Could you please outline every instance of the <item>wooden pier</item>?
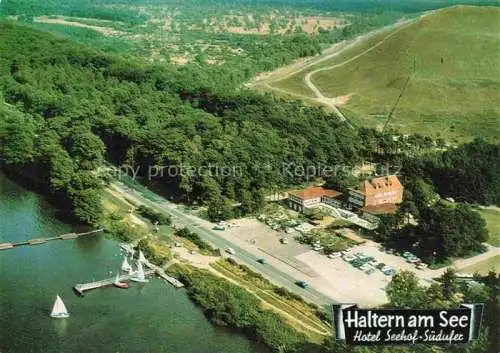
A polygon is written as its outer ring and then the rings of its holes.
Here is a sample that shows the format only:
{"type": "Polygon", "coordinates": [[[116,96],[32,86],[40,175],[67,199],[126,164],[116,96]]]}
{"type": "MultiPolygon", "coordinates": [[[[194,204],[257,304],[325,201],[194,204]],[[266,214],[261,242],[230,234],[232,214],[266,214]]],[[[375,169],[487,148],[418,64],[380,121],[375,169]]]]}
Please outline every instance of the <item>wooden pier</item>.
{"type": "MultiPolygon", "coordinates": [[[[169,283],[178,288],[184,287],[183,283],[177,280],[177,279],[166,274],[165,270],[177,261],[173,260],[170,261],[162,268],[151,263],[146,259],[142,263],[148,268],[144,271],[146,275],[150,275],[155,274],[169,283]]],[[[73,288],[78,295],[83,296],[84,292],[95,289],[112,285],[115,281],[117,277],[113,277],[102,280],[90,282],[88,283],[76,284],[73,288]]],[[[127,254],[131,254],[133,251],[133,246],[128,244],[121,244],[120,246],[127,254]]],[[[128,281],[132,279],[135,274],[129,275],[130,274],[119,275],[119,281],[128,281]]]]}
{"type": "MultiPolygon", "coordinates": [[[[103,280],[80,284],[76,284],[73,288],[78,295],[83,296],[84,292],[99,288],[110,286],[116,281],[116,277],[112,277],[103,280]]],[[[150,268],[145,271],[145,275],[150,275],[155,274],[164,279],[169,283],[173,285],[177,288],[180,288],[184,286],[181,282],[176,279],[172,277],[167,275],[163,269],[154,269],[150,268]]],[[[134,276],[134,274],[131,275],[128,274],[119,276],[119,281],[130,281],[134,276]]]]}
{"type": "MultiPolygon", "coordinates": [[[[108,278],[103,280],[86,283],[80,284],[76,284],[73,288],[78,295],[83,296],[84,292],[95,289],[112,285],[115,281],[117,277],[108,278]]],[[[119,281],[129,281],[135,275],[129,275],[127,274],[119,276],[119,281]]],[[[154,273],[154,270],[146,270],[144,274],[150,275],[154,273]]]]}
{"type": "Polygon", "coordinates": [[[57,236],[46,238],[34,238],[26,241],[13,243],[14,242],[10,242],[0,243],[0,250],[4,250],[11,249],[15,247],[24,246],[29,245],[30,246],[42,244],[55,240],[68,240],[73,239],[92,234],[100,232],[104,230],[103,228],[95,230],[81,233],[68,233],[57,236]]]}

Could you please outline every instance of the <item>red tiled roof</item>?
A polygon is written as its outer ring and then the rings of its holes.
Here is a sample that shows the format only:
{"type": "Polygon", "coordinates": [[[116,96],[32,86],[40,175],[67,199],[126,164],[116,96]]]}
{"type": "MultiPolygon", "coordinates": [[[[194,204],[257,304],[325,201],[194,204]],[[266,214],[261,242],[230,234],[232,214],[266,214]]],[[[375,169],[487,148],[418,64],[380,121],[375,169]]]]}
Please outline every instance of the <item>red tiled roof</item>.
{"type": "Polygon", "coordinates": [[[387,204],[372,205],[361,208],[361,211],[376,215],[379,214],[393,214],[397,211],[398,207],[396,204],[392,204],[386,203],[387,204]]]}
{"type": "Polygon", "coordinates": [[[329,189],[326,189],[322,187],[311,187],[303,190],[300,190],[290,191],[289,194],[293,195],[303,200],[306,200],[323,196],[337,197],[343,193],[333,190],[329,189]]]}
{"type": "Polygon", "coordinates": [[[375,178],[369,181],[364,181],[360,183],[360,190],[364,195],[371,196],[376,194],[380,192],[397,191],[402,190],[402,185],[396,175],[391,175],[391,176],[375,178]]]}

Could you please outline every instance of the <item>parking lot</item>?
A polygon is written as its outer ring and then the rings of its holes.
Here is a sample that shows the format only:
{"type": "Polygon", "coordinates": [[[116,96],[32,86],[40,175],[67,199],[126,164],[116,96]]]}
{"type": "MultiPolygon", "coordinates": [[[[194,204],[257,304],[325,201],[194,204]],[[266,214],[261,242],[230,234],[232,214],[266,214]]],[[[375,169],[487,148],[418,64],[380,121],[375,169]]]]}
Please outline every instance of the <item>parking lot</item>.
{"type": "Polygon", "coordinates": [[[256,247],[260,250],[264,257],[271,256],[291,266],[301,272],[310,277],[315,277],[320,276],[307,263],[297,260],[297,256],[309,251],[310,247],[306,245],[298,243],[293,239],[294,234],[281,233],[273,230],[263,223],[253,218],[237,219],[237,227],[233,226],[226,229],[223,233],[233,236],[250,244],[256,247]],[[288,243],[284,244],[279,241],[283,238],[288,239],[288,243]]]}
{"type": "MultiPolygon", "coordinates": [[[[305,281],[318,290],[330,296],[340,302],[351,302],[366,306],[380,305],[387,302],[385,288],[393,276],[384,274],[381,270],[374,266],[372,270],[368,270],[357,268],[351,263],[345,261],[342,257],[330,258],[320,252],[312,250],[310,245],[300,244],[293,239],[294,234],[287,234],[283,232],[277,232],[258,220],[251,218],[237,220],[236,227],[230,227],[223,232],[227,234],[254,246],[267,258],[272,257],[298,270],[297,279],[305,281]],[[284,237],[290,240],[287,244],[281,244],[280,239],[284,237]]],[[[429,284],[432,278],[439,276],[441,271],[425,270],[417,270],[414,264],[409,263],[401,256],[387,253],[381,250],[379,244],[368,240],[366,243],[353,247],[350,253],[351,258],[358,258],[355,254],[362,253],[385,265],[394,269],[393,271],[410,270],[416,273],[423,285],[429,284]]]]}

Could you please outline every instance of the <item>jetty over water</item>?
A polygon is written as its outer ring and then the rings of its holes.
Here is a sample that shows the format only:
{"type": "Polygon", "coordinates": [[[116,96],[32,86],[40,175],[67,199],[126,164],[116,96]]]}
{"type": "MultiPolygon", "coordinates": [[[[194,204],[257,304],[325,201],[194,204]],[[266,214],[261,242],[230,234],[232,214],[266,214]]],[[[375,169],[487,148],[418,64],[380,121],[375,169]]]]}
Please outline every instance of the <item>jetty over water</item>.
{"type": "Polygon", "coordinates": [[[100,232],[104,230],[103,228],[99,229],[86,232],[78,233],[68,233],[57,236],[46,238],[35,238],[21,242],[8,242],[0,243],[0,250],[5,250],[15,248],[13,247],[25,246],[29,245],[30,246],[42,244],[55,240],[68,240],[73,239],[92,234],[100,232]]]}
{"type": "MultiPolygon", "coordinates": [[[[77,294],[82,295],[87,291],[94,289],[95,289],[112,285],[116,280],[116,277],[111,277],[113,278],[108,278],[103,280],[86,283],[80,284],[76,284],[73,288],[77,294]]],[[[119,281],[127,281],[131,279],[134,275],[130,275],[126,274],[127,275],[123,275],[119,276],[119,281]]],[[[154,273],[154,270],[147,270],[146,269],[145,274],[149,274],[149,275],[154,273]]]]}
{"type": "MultiPolygon", "coordinates": [[[[144,274],[148,275],[155,274],[174,286],[174,287],[179,288],[184,287],[183,283],[165,273],[165,270],[176,262],[175,260],[169,261],[163,268],[155,265],[150,262],[145,258],[142,262],[147,268],[144,274]]],[[[95,289],[112,285],[116,281],[116,277],[112,277],[98,281],[88,282],[90,283],[76,284],[73,288],[77,294],[82,295],[87,291],[95,289]]],[[[129,254],[133,253],[133,247],[128,244],[121,244],[120,246],[123,250],[129,254]]],[[[119,277],[119,281],[128,281],[132,279],[136,274],[125,274],[120,276],[119,277]]]]}

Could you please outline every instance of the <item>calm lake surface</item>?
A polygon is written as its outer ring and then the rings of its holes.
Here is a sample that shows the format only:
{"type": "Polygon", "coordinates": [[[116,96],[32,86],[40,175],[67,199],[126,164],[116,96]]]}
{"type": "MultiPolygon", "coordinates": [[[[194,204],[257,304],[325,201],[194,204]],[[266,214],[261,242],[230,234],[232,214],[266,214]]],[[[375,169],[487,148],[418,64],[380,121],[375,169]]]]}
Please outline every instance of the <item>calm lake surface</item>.
{"type": "MultiPolygon", "coordinates": [[[[151,352],[188,353],[246,353],[267,351],[241,336],[212,326],[188,298],[184,289],[176,289],[156,278],[144,285],[132,283],[130,289],[104,288],[89,292],[82,298],[75,295],[72,289],[74,284],[112,277],[119,268],[122,260],[118,243],[100,235],[79,239],[62,241],[58,240],[35,246],[27,246],[0,251],[0,353],[59,352],[69,353],[88,352],[142,353],[151,352]],[[72,316],[68,319],[51,319],[49,315],[57,293],[61,296],[72,316]]],[[[69,232],[75,230],[55,218],[56,210],[40,196],[19,186],[0,173],[0,242],[15,242],[37,237],[48,237],[69,232]]]]}

